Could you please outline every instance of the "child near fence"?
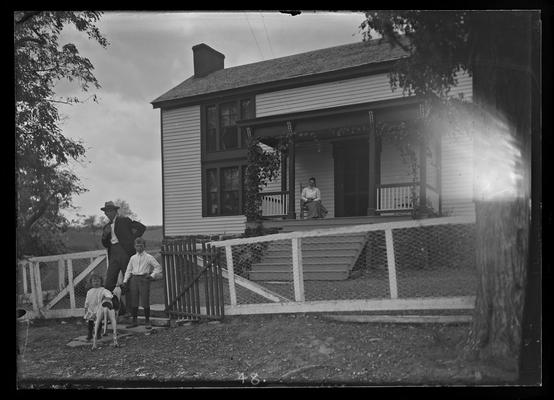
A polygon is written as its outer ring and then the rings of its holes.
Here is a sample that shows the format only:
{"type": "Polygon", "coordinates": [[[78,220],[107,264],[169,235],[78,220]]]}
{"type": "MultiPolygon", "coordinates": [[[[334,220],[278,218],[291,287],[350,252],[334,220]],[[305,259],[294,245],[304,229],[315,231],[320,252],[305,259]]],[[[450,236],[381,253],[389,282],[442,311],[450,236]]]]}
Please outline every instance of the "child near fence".
{"type": "Polygon", "coordinates": [[[162,270],[161,266],[153,256],[144,251],[146,243],[142,237],[135,238],[135,246],[136,254],[131,257],[124,276],[123,285],[124,290],[128,290],[132,317],[132,323],[126,327],[131,328],[138,326],[137,320],[138,314],[139,301],[144,310],[145,324],[145,329],[151,329],[150,318],[150,284],[152,280],[160,279],[162,275],[162,270]]]}
{"type": "MultiPolygon", "coordinates": [[[[90,279],[91,287],[87,292],[84,306],[85,312],[84,318],[88,324],[88,332],[87,339],[88,341],[92,340],[93,336],[94,327],[97,311],[104,300],[110,301],[114,296],[111,292],[103,287],[103,278],[99,275],[93,274],[90,279]]],[[[102,322],[100,322],[100,329],[98,330],[97,339],[101,339],[102,326],[102,322]]]]}

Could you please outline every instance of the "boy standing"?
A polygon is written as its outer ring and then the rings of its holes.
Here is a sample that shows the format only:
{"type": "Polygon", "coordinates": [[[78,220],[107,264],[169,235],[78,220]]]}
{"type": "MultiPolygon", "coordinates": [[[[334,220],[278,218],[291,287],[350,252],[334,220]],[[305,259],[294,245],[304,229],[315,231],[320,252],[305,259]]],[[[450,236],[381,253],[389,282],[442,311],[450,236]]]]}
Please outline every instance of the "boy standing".
{"type": "Polygon", "coordinates": [[[128,264],[123,281],[123,285],[126,289],[129,282],[128,289],[131,309],[132,323],[126,327],[131,328],[138,326],[137,319],[138,314],[139,300],[144,310],[145,320],[145,329],[151,329],[150,318],[150,285],[151,281],[161,278],[162,274],[162,269],[160,265],[153,256],[144,251],[145,247],[145,240],[141,237],[135,239],[135,246],[136,254],[131,257],[128,264]]]}

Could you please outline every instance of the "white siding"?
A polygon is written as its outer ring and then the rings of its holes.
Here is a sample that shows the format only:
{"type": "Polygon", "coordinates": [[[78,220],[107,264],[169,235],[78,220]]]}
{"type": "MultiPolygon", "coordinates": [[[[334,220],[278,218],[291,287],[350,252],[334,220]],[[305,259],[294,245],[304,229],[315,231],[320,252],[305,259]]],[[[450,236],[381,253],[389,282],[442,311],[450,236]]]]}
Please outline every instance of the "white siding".
{"type": "Polygon", "coordinates": [[[316,143],[300,143],[296,145],[295,162],[296,199],[295,210],[298,216],[299,211],[300,195],[300,184],[307,186],[310,177],[316,177],[316,186],[320,189],[322,202],[328,211],[327,218],[333,218],[335,201],[334,194],[334,163],[332,149],[332,144],[328,142],[321,142],[319,152],[316,143]]]}
{"type": "Polygon", "coordinates": [[[242,233],[244,229],[245,216],[202,218],[202,209],[201,166],[200,130],[200,106],[189,107],[167,110],[162,110],[163,160],[164,208],[164,235],[171,236],[201,234],[221,234],[242,233]]]}
{"type": "Polygon", "coordinates": [[[450,92],[449,91],[449,96],[458,97],[462,93],[464,100],[472,101],[473,97],[472,77],[470,77],[467,73],[457,73],[457,79],[458,81],[456,86],[452,88],[450,92]]]}
{"type": "Polygon", "coordinates": [[[442,209],[443,213],[449,213],[454,216],[474,216],[475,210],[473,199],[473,140],[468,136],[459,134],[446,135],[442,139],[442,209]]]}
{"type": "MultiPolygon", "coordinates": [[[[261,117],[280,114],[320,109],[399,98],[403,97],[401,89],[391,91],[389,78],[387,73],[356,78],[289,89],[261,94],[256,96],[256,117],[261,117]]],[[[463,92],[464,98],[471,99],[472,95],[472,79],[466,74],[461,72],[458,76],[458,86],[450,91],[450,95],[455,96],[463,92]]]]}

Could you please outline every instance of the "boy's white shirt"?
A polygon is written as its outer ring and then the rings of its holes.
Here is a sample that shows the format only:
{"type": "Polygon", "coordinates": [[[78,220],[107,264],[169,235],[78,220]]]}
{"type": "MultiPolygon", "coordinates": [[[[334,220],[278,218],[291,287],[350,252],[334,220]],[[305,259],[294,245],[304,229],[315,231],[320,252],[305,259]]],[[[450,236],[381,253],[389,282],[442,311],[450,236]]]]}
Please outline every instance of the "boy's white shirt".
{"type": "Polygon", "coordinates": [[[145,251],[141,253],[137,253],[132,256],[129,261],[125,274],[124,278],[123,283],[126,284],[130,278],[132,274],[139,274],[137,275],[149,274],[154,279],[158,279],[162,274],[162,268],[161,266],[154,257],[145,251]]]}
{"type": "Polygon", "coordinates": [[[86,297],[84,306],[85,310],[85,314],[84,319],[90,319],[94,317],[98,308],[101,304],[103,298],[113,298],[113,293],[103,287],[99,287],[97,288],[92,288],[88,290],[86,297]]]}

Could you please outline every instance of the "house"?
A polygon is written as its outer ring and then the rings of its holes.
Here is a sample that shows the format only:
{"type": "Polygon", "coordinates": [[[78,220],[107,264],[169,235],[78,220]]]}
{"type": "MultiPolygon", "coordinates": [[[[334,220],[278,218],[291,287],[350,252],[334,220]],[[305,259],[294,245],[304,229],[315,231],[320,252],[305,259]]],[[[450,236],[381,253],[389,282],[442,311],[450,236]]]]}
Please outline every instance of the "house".
{"type": "MultiPolygon", "coordinates": [[[[473,196],[472,141],[467,137],[445,135],[428,146],[433,151],[427,152],[423,143],[413,142],[419,166],[415,176],[392,138],[377,133],[378,124],[393,124],[417,119],[421,112],[421,99],[391,90],[388,74],[392,62],[407,55],[402,49],[377,40],[333,47],[229,68],[224,67],[225,55],[202,43],[193,47],[194,75],[152,101],[152,106],[161,110],[161,128],[164,236],[207,234],[236,234],[244,232],[246,221],[243,211],[245,199],[243,188],[248,138],[254,136],[270,147],[278,138],[289,137],[291,141],[282,158],[281,175],[264,190],[262,212],[266,225],[287,226],[289,230],[315,226],[313,221],[300,220],[300,190],[311,176],[315,177],[329,215],[318,224],[364,223],[391,218],[410,218],[410,210],[419,203],[428,205],[439,215],[469,215],[474,213],[473,196]]],[[[466,74],[458,74],[458,86],[451,90],[450,95],[472,99],[472,79],[466,74]]]]}

